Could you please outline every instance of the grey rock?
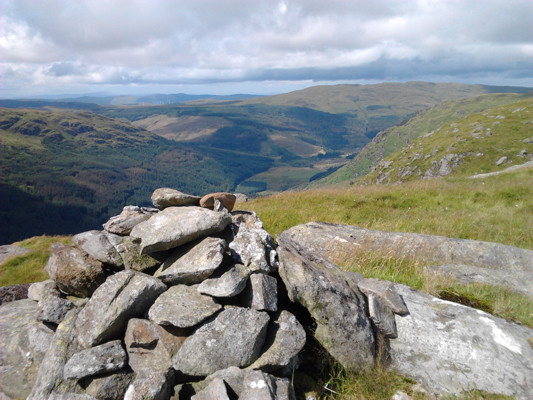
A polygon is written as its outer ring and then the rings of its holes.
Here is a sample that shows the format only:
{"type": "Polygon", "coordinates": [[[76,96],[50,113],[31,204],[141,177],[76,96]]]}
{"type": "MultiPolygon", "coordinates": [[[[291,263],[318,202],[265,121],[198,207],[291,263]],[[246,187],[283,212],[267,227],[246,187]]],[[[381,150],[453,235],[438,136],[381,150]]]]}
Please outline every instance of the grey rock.
{"type": "Polygon", "coordinates": [[[509,157],[503,156],[501,157],[496,161],[495,165],[498,166],[502,165],[503,163],[507,162],[508,158],[509,157]]]}
{"type": "Polygon", "coordinates": [[[273,372],[279,369],[290,365],[304,346],[306,341],[306,332],[294,315],[287,311],[283,310],[275,322],[270,326],[267,336],[262,355],[252,364],[247,368],[252,369],[260,369],[266,372],[273,372]]]}
{"type": "Polygon", "coordinates": [[[240,293],[245,289],[247,280],[251,272],[247,267],[237,264],[219,276],[216,275],[203,281],[196,289],[201,293],[216,297],[232,297],[240,293]]]}
{"type": "Polygon", "coordinates": [[[41,300],[45,296],[51,295],[55,296],[59,296],[60,294],[56,287],[55,281],[53,279],[49,279],[44,281],[31,284],[28,290],[28,298],[37,302],[41,300]]]}
{"type": "Polygon", "coordinates": [[[85,348],[118,338],[126,327],[129,319],[140,316],[151,306],[157,297],[167,289],[165,285],[157,279],[139,272],[125,270],[111,276],[96,291],[82,310],[76,324],[76,329],[80,343],[85,348]]]}
{"type": "Polygon", "coordinates": [[[108,232],[120,235],[127,235],[130,233],[134,226],[141,222],[145,221],[151,217],[157,210],[144,207],[130,206],[125,206],[120,215],[112,217],[102,226],[108,232]]]}
{"type": "Polygon", "coordinates": [[[64,293],[80,297],[89,297],[100,284],[104,282],[106,276],[101,262],[96,260],[81,250],[72,246],[68,246],[58,243],[54,243],[51,247],[50,252],[50,256],[45,268],[49,275],[56,283],[56,287],[64,293]]]}
{"type": "Polygon", "coordinates": [[[365,304],[361,294],[352,289],[344,278],[341,270],[336,266],[326,262],[310,252],[308,248],[304,251],[284,233],[278,239],[280,246],[278,250],[280,257],[280,275],[287,289],[290,300],[306,307],[317,324],[315,337],[329,353],[347,369],[356,371],[370,368],[374,363],[374,353],[375,343],[371,324],[365,313],[365,304]]]}
{"type": "Polygon", "coordinates": [[[234,238],[229,244],[232,256],[235,261],[248,267],[253,271],[262,271],[268,273],[277,268],[277,264],[272,264],[271,261],[274,257],[271,253],[275,252],[275,243],[270,234],[263,229],[249,228],[245,225],[231,225],[234,232],[234,238]]]}
{"type": "Polygon", "coordinates": [[[368,294],[368,304],[369,314],[372,321],[377,330],[387,338],[397,338],[397,332],[394,315],[392,311],[388,306],[384,304],[381,298],[373,294],[368,294]]]}
{"type": "Polygon", "coordinates": [[[60,394],[67,393],[79,394],[81,389],[78,385],[76,381],[65,379],[63,375],[64,366],[71,356],[81,350],[75,330],[75,324],[79,310],[77,309],[72,309],[58,326],[38,371],[35,383],[27,400],[38,400],[47,399],[54,393],[60,394]]]}
{"type": "Polygon", "coordinates": [[[276,391],[276,385],[273,377],[261,371],[249,371],[245,376],[243,384],[243,389],[239,397],[239,400],[277,400],[276,391]]]}
{"type": "Polygon", "coordinates": [[[232,224],[239,226],[243,225],[251,229],[263,229],[263,224],[255,212],[251,211],[243,210],[239,210],[231,212],[232,218],[232,224]]]}
{"type": "Polygon", "coordinates": [[[492,393],[514,396],[518,399],[533,399],[533,388],[531,384],[531,373],[533,369],[533,348],[529,342],[533,336],[533,330],[493,316],[485,312],[433,297],[397,283],[395,288],[403,298],[409,310],[409,315],[396,317],[398,338],[390,341],[391,368],[401,374],[422,383],[427,389],[438,394],[458,394],[462,392],[476,389],[492,393]]]}
{"type": "Polygon", "coordinates": [[[258,356],[265,339],[269,317],[267,313],[238,307],[230,307],[219,314],[214,320],[203,325],[191,336],[185,341],[173,359],[174,369],[186,375],[195,376],[207,376],[218,370],[233,366],[243,367],[252,363],[258,356]]]}
{"type": "Polygon", "coordinates": [[[219,267],[222,262],[226,244],[225,240],[218,238],[208,237],[198,242],[196,242],[176,249],[163,263],[160,269],[156,272],[155,276],[162,280],[165,284],[171,285],[180,283],[189,284],[194,284],[199,283],[206,279],[219,267]]]}
{"type": "Polygon", "coordinates": [[[72,239],[73,243],[95,259],[104,263],[117,267],[123,266],[123,261],[115,246],[122,240],[120,236],[104,231],[92,230],[74,235],[72,239]]]}
{"type": "Polygon", "coordinates": [[[117,251],[123,260],[124,266],[127,269],[142,272],[160,265],[161,263],[158,259],[146,254],[141,254],[140,240],[129,237],[124,237],[120,243],[116,247],[117,251]]]}
{"type": "Polygon", "coordinates": [[[99,400],[112,400],[123,399],[129,385],[133,380],[135,375],[131,369],[123,369],[115,372],[96,376],[86,377],[82,382],[82,387],[84,387],[87,394],[99,400]]]}
{"type": "Polygon", "coordinates": [[[195,386],[198,391],[204,389],[212,380],[217,379],[222,379],[238,397],[242,393],[243,387],[243,382],[247,371],[240,368],[236,366],[231,366],[223,369],[220,369],[206,377],[204,381],[198,382],[195,386]]]}
{"type": "Polygon", "coordinates": [[[533,273],[533,250],[523,249],[496,243],[411,233],[379,231],[344,225],[340,225],[316,222],[291,227],[283,235],[327,260],[334,262],[340,258],[350,257],[370,253],[380,256],[417,261],[422,264],[462,264],[509,271],[511,273],[522,271],[533,273]]]}
{"type": "Polygon", "coordinates": [[[231,221],[231,215],[226,212],[216,212],[205,208],[190,206],[192,207],[169,207],[151,217],[150,219],[135,226],[131,232],[130,236],[141,239],[141,254],[150,253],[174,248],[192,241],[200,237],[205,236],[222,231],[231,221]]]}
{"type": "Polygon", "coordinates": [[[359,281],[357,284],[360,290],[367,296],[373,295],[379,297],[383,304],[390,308],[392,312],[400,315],[404,315],[408,313],[408,309],[402,299],[397,292],[393,283],[388,281],[381,280],[373,278],[366,278],[359,281]]]}
{"type": "Polygon", "coordinates": [[[28,299],[28,291],[31,283],[25,283],[23,284],[18,284],[3,286],[0,287],[0,305],[4,304],[4,303],[13,301],[17,300],[28,299]]]}
{"type": "Polygon", "coordinates": [[[244,291],[244,302],[246,306],[256,310],[273,311],[277,311],[277,280],[273,277],[261,273],[251,274],[245,293],[244,291]]]}
{"type": "Polygon", "coordinates": [[[234,193],[234,195],[236,198],[235,204],[243,203],[248,202],[249,199],[248,196],[242,193],[234,193]]]}
{"type": "Polygon", "coordinates": [[[391,397],[391,400],[412,400],[412,398],[404,392],[399,390],[391,397]]]}
{"type": "Polygon", "coordinates": [[[476,283],[480,283],[495,286],[502,286],[516,292],[521,293],[533,298],[533,274],[528,271],[515,271],[510,275],[508,271],[492,269],[460,264],[446,264],[444,265],[435,265],[427,266],[426,270],[449,276],[454,279],[463,284],[476,283]]]}
{"type": "Polygon", "coordinates": [[[26,254],[31,250],[27,248],[22,246],[12,245],[3,245],[1,246],[0,247],[0,264],[9,259],[16,256],[20,256],[26,254]]]}
{"type": "Polygon", "coordinates": [[[158,188],[152,193],[151,200],[154,206],[161,210],[162,210],[168,207],[177,206],[199,206],[200,197],[187,194],[181,192],[177,190],[169,188],[158,188]]]}
{"type": "Polygon", "coordinates": [[[169,288],[166,292],[159,296],[148,312],[149,319],[158,324],[163,325],[172,325],[181,328],[191,327],[203,321],[215,313],[223,307],[214,301],[212,297],[200,294],[197,289],[197,286],[177,285],[169,288]]]}
{"type": "Polygon", "coordinates": [[[40,311],[37,316],[37,320],[45,322],[50,322],[55,324],[59,324],[65,317],[70,310],[76,306],[69,300],[53,295],[47,295],[42,297],[38,304],[40,311]]]}
{"type": "Polygon", "coordinates": [[[52,393],[45,399],[49,400],[99,400],[88,394],[84,393],[76,393],[68,392],[66,393],[52,393]]]}
{"type": "Polygon", "coordinates": [[[526,149],[522,149],[518,154],[517,156],[519,157],[523,157],[522,158],[527,156],[528,154],[527,150],[526,149]]]}
{"type": "Polygon", "coordinates": [[[98,346],[83,350],[73,355],[64,366],[63,375],[65,379],[80,379],[89,376],[118,371],[124,367],[127,360],[127,356],[120,340],[115,340],[98,346]]]}
{"type": "Polygon", "coordinates": [[[54,333],[35,318],[38,312],[37,302],[27,299],[4,303],[0,308],[0,377],[1,387],[0,391],[11,398],[26,398],[29,394],[36,379],[37,373],[54,333]]]}
{"type": "Polygon", "coordinates": [[[191,397],[191,400],[230,400],[227,391],[226,386],[223,380],[219,378],[214,378],[207,386],[207,387],[202,390],[195,395],[191,397]]]}
{"type": "Polygon", "coordinates": [[[129,364],[134,371],[138,373],[143,373],[143,371],[169,371],[172,367],[172,358],[187,337],[187,332],[178,329],[164,328],[148,320],[133,318],[129,320],[125,336],[125,343],[129,358],[129,364]]]}
{"type": "Polygon", "coordinates": [[[170,399],[173,387],[173,375],[171,371],[164,372],[162,371],[157,371],[151,372],[145,371],[143,374],[137,374],[135,379],[129,386],[124,397],[124,400],[166,400],[170,399]]]}
{"type": "Polygon", "coordinates": [[[236,201],[236,196],[230,193],[222,192],[216,193],[211,193],[204,196],[200,199],[199,205],[206,208],[210,209],[214,209],[214,207],[217,201],[221,204],[220,205],[228,211],[232,211],[233,208],[236,201]]]}

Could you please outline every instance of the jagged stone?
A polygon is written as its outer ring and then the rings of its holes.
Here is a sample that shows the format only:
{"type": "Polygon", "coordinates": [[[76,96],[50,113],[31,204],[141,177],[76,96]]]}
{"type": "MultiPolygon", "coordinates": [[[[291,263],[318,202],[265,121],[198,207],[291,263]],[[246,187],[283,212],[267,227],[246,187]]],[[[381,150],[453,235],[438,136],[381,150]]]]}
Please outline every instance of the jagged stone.
{"type": "Polygon", "coordinates": [[[301,304],[306,307],[317,324],[315,337],[329,353],[347,369],[356,371],[369,368],[374,365],[374,352],[375,342],[371,324],[365,314],[365,305],[362,294],[358,295],[348,284],[344,278],[341,270],[311,253],[309,247],[305,251],[297,246],[286,233],[282,233],[278,239],[280,245],[278,249],[280,256],[280,275],[287,289],[290,300],[301,304]]]}
{"type": "Polygon", "coordinates": [[[173,359],[174,369],[186,375],[195,376],[206,376],[218,370],[233,366],[246,366],[252,363],[258,356],[265,339],[269,316],[264,312],[236,307],[230,307],[221,312],[214,320],[203,325],[191,336],[185,341],[173,359]]]}
{"type": "Polygon", "coordinates": [[[35,381],[39,367],[47,350],[54,332],[38,321],[36,317],[38,310],[37,302],[27,299],[4,303],[0,308],[0,391],[11,398],[26,398],[29,394],[35,381]]]}
{"type": "Polygon", "coordinates": [[[31,284],[28,289],[28,298],[37,302],[41,300],[45,296],[51,295],[55,296],[59,296],[60,294],[56,287],[55,281],[53,279],[49,279],[44,281],[31,284]]]}
{"type": "Polygon", "coordinates": [[[229,244],[232,256],[237,263],[240,263],[248,267],[253,271],[262,271],[268,273],[277,268],[277,264],[275,261],[275,243],[271,235],[263,229],[249,228],[245,225],[232,225],[232,229],[234,233],[234,238],[229,244]]]}
{"type": "Polygon", "coordinates": [[[193,284],[200,283],[207,278],[221,265],[226,245],[225,241],[219,238],[207,237],[199,242],[195,242],[176,249],[163,263],[160,269],[156,272],[155,276],[162,280],[165,284],[172,285],[180,283],[189,284],[193,284]]]}
{"type": "Polygon", "coordinates": [[[120,235],[128,235],[135,225],[148,219],[157,211],[156,209],[134,206],[125,206],[120,215],[111,217],[102,227],[108,232],[120,235]]]}
{"type": "Polygon", "coordinates": [[[239,400],[277,400],[276,391],[276,386],[273,377],[261,371],[250,371],[245,376],[243,384],[243,390],[239,396],[239,400]]]}
{"type": "Polygon", "coordinates": [[[397,332],[394,315],[392,311],[388,306],[384,304],[381,298],[373,294],[368,294],[368,304],[369,314],[372,321],[377,330],[387,338],[397,338],[397,332]]]}
{"type": "Polygon", "coordinates": [[[54,243],[50,249],[50,256],[45,268],[50,277],[56,282],[56,287],[64,293],[80,297],[89,297],[99,285],[103,283],[106,277],[101,262],[94,259],[84,252],[72,246],[67,246],[60,243],[54,243]]]}
{"type": "Polygon", "coordinates": [[[168,288],[157,279],[142,273],[125,270],[109,277],[96,291],[82,310],[76,324],[76,329],[80,343],[85,348],[99,344],[119,337],[126,327],[129,319],[140,316],[151,306],[157,297],[168,288]]]}
{"type": "Polygon", "coordinates": [[[399,315],[404,315],[408,313],[408,310],[405,304],[397,292],[393,283],[388,281],[381,280],[373,278],[366,278],[359,281],[357,284],[360,290],[367,296],[374,295],[381,299],[384,305],[385,305],[391,309],[391,311],[399,315]]]}
{"type": "Polygon", "coordinates": [[[263,311],[277,311],[277,282],[276,278],[260,273],[256,273],[251,275],[250,274],[250,279],[243,296],[245,305],[253,309],[263,311]]]}
{"type": "Polygon", "coordinates": [[[231,215],[227,212],[216,212],[205,208],[190,206],[192,207],[169,207],[151,217],[150,219],[135,226],[130,235],[133,237],[141,239],[141,254],[150,253],[174,248],[192,241],[198,238],[222,231],[231,221],[231,215]]]}
{"type": "Polygon", "coordinates": [[[480,390],[492,393],[514,396],[518,399],[533,399],[533,388],[531,384],[531,371],[533,371],[533,348],[530,341],[533,336],[533,329],[498,318],[479,310],[436,298],[399,284],[395,284],[396,289],[404,300],[409,310],[409,315],[395,317],[399,337],[390,341],[391,368],[401,374],[422,383],[427,389],[437,394],[458,394],[471,390],[480,390]]]}
{"type": "Polygon", "coordinates": [[[50,294],[42,297],[38,302],[39,312],[36,318],[40,321],[53,323],[58,324],[64,319],[66,315],[71,309],[75,307],[74,303],[69,300],[60,297],[52,294],[50,294]]]}
{"type": "Polygon", "coordinates": [[[251,211],[244,210],[232,211],[232,224],[239,226],[243,225],[251,229],[263,229],[263,224],[255,212],[251,211]]]}
{"type": "Polygon", "coordinates": [[[194,386],[197,391],[203,390],[207,385],[215,379],[222,379],[230,388],[237,396],[242,392],[243,388],[243,382],[247,371],[235,366],[231,366],[226,368],[220,369],[206,377],[205,380],[195,383],[194,386]]]}
{"type": "Polygon", "coordinates": [[[141,374],[137,374],[133,382],[129,386],[124,397],[124,400],[168,400],[171,395],[173,387],[173,376],[172,371],[162,372],[164,371],[152,371],[154,372],[145,371],[141,374]]]}
{"type": "Polygon", "coordinates": [[[209,209],[213,209],[216,201],[218,200],[225,209],[232,212],[236,200],[236,196],[230,193],[223,192],[219,192],[215,193],[208,194],[202,197],[199,202],[200,206],[209,209]]]}
{"type": "Polygon", "coordinates": [[[66,363],[63,370],[63,375],[65,379],[79,379],[94,375],[113,372],[120,370],[125,366],[127,360],[127,356],[120,340],[115,340],[98,346],[83,350],[73,355],[66,363]]]}
{"type": "Polygon", "coordinates": [[[82,385],[85,389],[86,394],[90,395],[99,400],[116,400],[123,399],[128,387],[133,380],[135,375],[132,370],[128,368],[129,369],[124,369],[111,373],[88,377],[82,380],[82,385]]]}
{"type": "Polygon", "coordinates": [[[287,311],[283,310],[269,329],[263,350],[263,354],[252,364],[247,368],[252,369],[260,369],[266,372],[273,372],[279,369],[290,365],[304,346],[306,341],[306,333],[302,325],[299,323],[294,315],[287,311]]]}
{"type": "Polygon", "coordinates": [[[178,329],[164,328],[148,320],[134,318],[129,321],[124,340],[129,358],[128,363],[135,372],[141,373],[145,370],[156,370],[167,371],[172,368],[172,358],[187,337],[185,332],[178,329]]]}
{"type": "Polygon", "coordinates": [[[235,204],[243,203],[248,202],[249,199],[248,196],[242,193],[234,193],[235,198],[236,196],[236,200],[235,204]]]}
{"type": "Polygon", "coordinates": [[[219,378],[215,378],[202,390],[195,395],[191,396],[191,400],[230,400],[227,391],[226,386],[223,380],[219,378]]]}
{"type": "Polygon", "coordinates": [[[158,188],[152,193],[151,200],[154,206],[161,210],[162,210],[168,207],[177,206],[198,206],[200,201],[200,197],[187,194],[181,192],[177,190],[169,188],[158,188]]]}
{"type": "Polygon", "coordinates": [[[95,259],[99,261],[116,267],[120,267],[123,265],[123,261],[120,255],[116,249],[116,245],[123,239],[119,236],[105,231],[92,230],[90,231],[84,232],[73,236],[72,242],[95,259]]]}
{"type": "Polygon", "coordinates": [[[28,291],[30,284],[26,283],[27,284],[19,284],[4,286],[0,287],[0,305],[7,302],[11,302],[16,300],[20,300],[28,298],[28,291]]]}
{"type": "Polygon", "coordinates": [[[115,247],[123,260],[124,266],[127,269],[142,272],[150,269],[159,266],[162,262],[148,254],[141,254],[140,240],[129,237],[124,237],[120,243],[115,247]]]}
{"type": "Polygon", "coordinates": [[[79,311],[78,309],[72,309],[58,326],[47,351],[41,364],[34,384],[27,400],[37,400],[48,399],[53,392],[58,394],[67,393],[79,394],[81,389],[75,380],[66,380],[63,375],[64,366],[71,356],[81,350],[77,337],[75,326],[79,311]]]}
{"type": "Polygon", "coordinates": [[[177,285],[169,288],[166,292],[159,296],[148,312],[149,319],[158,324],[163,325],[172,325],[181,328],[191,327],[203,321],[215,313],[223,307],[214,301],[212,297],[204,295],[198,292],[197,286],[177,285]]]}
{"type": "Polygon", "coordinates": [[[247,267],[237,264],[221,274],[216,274],[211,278],[205,280],[196,288],[201,293],[216,297],[232,297],[240,293],[245,289],[247,280],[251,272],[247,267]]]}

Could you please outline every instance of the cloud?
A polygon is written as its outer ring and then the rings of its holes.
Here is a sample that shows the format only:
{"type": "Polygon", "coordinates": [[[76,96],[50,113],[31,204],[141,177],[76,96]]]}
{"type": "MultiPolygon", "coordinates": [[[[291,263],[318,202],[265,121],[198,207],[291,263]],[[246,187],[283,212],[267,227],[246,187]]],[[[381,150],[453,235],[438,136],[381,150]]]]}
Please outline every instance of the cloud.
{"type": "Polygon", "coordinates": [[[8,71],[1,84],[6,88],[41,86],[39,90],[61,91],[65,84],[87,88],[99,85],[168,85],[254,81],[337,81],[370,79],[381,80],[419,80],[423,78],[460,80],[481,79],[486,83],[511,82],[515,77],[533,86],[533,39],[530,25],[533,18],[533,3],[529,0],[466,0],[462,1],[384,0],[334,0],[326,2],[319,0],[197,0],[193,1],[155,0],[47,0],[2,0],[0,23],[0,58],[2,71],[8,71]]]}

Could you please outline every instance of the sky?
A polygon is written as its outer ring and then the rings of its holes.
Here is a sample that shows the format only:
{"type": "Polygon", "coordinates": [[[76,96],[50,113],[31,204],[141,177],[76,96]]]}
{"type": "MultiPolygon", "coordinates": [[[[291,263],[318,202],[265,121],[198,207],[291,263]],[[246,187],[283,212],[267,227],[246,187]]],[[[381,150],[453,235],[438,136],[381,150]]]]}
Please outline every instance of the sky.
{"type": "Polygon", "coordinates": [[[533,86],[533,0],[101,0],[0,0],[0,98],[32,97],[66,94],[145,94],[156,93],[225,94],[242,93],[265,94],[281,93],[321,84],[398,82],[415,81],[474,83],[494,85],[533,86]]]}

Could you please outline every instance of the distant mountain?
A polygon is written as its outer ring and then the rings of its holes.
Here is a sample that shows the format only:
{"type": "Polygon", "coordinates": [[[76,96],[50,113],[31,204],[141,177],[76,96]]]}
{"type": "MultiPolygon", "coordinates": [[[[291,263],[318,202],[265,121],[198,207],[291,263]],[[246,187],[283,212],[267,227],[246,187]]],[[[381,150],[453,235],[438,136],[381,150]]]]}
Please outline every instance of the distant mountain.
{"type": "Polygon", "coordinates": [[[469,176],[500,171],[511,166],[520,165],[533,160],[533,97],[529,96],[519,100],[471,114],[461,119],[446,123],[426,133],[398,151],[383,159],[360,182],[364,184],[381,183],[399,183],[419,179],[425,179],[442,176],[469,176]]]}

